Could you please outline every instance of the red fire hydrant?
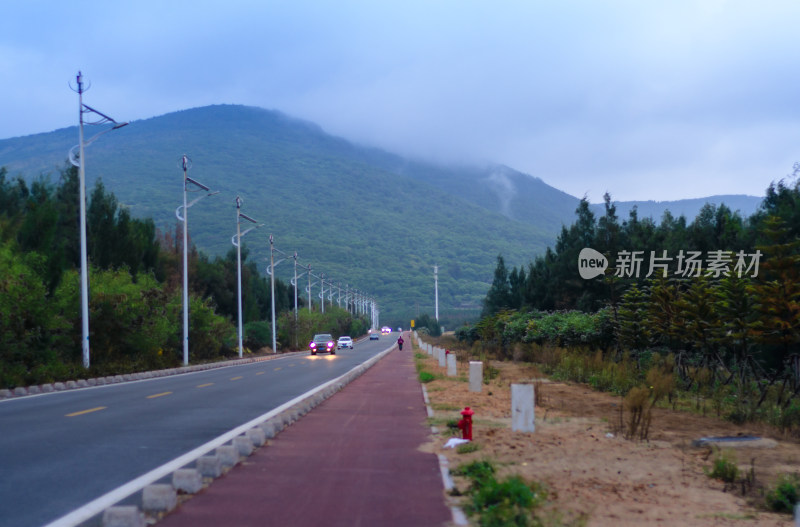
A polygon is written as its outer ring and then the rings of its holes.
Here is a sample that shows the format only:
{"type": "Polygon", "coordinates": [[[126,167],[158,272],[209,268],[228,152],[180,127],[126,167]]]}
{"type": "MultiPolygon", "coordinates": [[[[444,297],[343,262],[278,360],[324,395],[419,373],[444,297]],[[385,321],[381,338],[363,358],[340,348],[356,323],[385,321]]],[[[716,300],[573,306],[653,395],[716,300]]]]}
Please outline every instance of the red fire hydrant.
{"type": "Polygon", "coordinates": [[[470,407],[466,407],[460,414],[464,417],[458,422],[458,426],[462,431],[462,439],[472,440],[472,416],[474,415],[474,411],[470,407]]]}

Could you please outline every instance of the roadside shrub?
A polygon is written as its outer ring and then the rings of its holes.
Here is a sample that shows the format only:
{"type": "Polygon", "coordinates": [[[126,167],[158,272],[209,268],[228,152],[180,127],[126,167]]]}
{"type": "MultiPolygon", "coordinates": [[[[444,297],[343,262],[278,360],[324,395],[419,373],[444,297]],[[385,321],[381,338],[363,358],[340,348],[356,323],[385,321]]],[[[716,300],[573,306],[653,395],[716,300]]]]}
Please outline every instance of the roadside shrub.
{"type": "Polygon", "coordinates": [[[472,502],[467,510],[473,514],[478,513],[480,517],[477,524],[483,527],[495,527],[516,526],[525,527],[533,525],[534,520],[531,510],[543,504],[547,494],[539,484],[530,485],[518,476],[512,476],[498,482],[493,478],[486,480],[482,486],[473,494],[472,502]]]}
{"type": "Polygon", "coordinates": [[[709,477],[720,480],[726,483],[732,483],[736,481],[739,471],[735,458],[731,452],[723,451],[714,459],[711,471],[706,473],[709,477]]]}
{"type": "Polygon", "coordinates": [[[422,383],[428,383],[433,381],[437,378],[436,377],[435,375],[429,372],[425,371],[420,371],[419,374],[419,381],[422,383]]]}
{"type": "Polygon", "coordinates": [[[271,324],[265,321],[252,321],[244,324],[244,333],[245,337],[244,341],[244,345],[251,350],[257,350],[267,346],[271,346],[272,343],[271,324]]]}
{"type": "Polygon", "coordinates": [[[464,476],[472,481],[473,488],[480,487],[487,481],[494,478],[496,470],[492,462],[487,460],[482,460],[463,465],[453,471],[454,475],[464,476]]]}
{"type": "Polygon", "coordinates": [[[624,405],[628,412],[628,421],[625,436],[628,439],[636,439],[644,440],[648,437],[651,414],[650,390],[644,386],[639,386],[631,389],[624,399],[624,405]]]}
{"type": "Polygon", "coordinates": [[[778,479],[774,487],[769,490],[766,496],[766,503],[768,508],[773,511],[792,514],[795,506],[800,500],[800,475],[796,474],[781,474],[778,479]]]}

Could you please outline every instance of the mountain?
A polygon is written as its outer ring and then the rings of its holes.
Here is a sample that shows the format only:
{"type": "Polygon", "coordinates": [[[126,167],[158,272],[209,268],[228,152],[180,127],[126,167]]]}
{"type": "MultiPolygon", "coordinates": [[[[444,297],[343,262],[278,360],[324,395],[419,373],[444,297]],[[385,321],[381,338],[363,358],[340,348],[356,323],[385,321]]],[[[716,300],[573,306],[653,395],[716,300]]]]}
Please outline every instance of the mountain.
{"type": "MultiPolygon", "coordinates": [[[[738,211],[742,217],[746,218],[755,213],[762,201],[762,197],[743,195],[717,195],[704,198],[688,199],[673,201],[635,201],[615,202],[617,216],[622,220],[628,219],[632,209],[636,207],[639,219],[648,217],[659,223],[665,211],[669,210],[673,217],[685,216],[688,222],[692,221],[698,214],[704,205],[709,204],[717,206],[724,204],[734,212],[738,211]]],[[[601,204],[593,204],[590,208],[598,218],[605,213],[605,206],[601,204]]]]}
{"type": "MultiPolygon", "coordinates": [[[[492,278],[497,256],[502,255],[509,266],[525,265],[554,242],[562,226],[572,224],[580,200],[546,184],[542,180],[501,165],[445,167],[412,160],[326,134],[318,125],[265,109],[234,105],[217,105],[185,110],[139,121],[105,135],[85,149],[88,191],[98,178],[137,217],[152,217],[160,228],[169,232],[176,227],[175,210],[182,202],[181,155],[186,154],[193,160],[189,176],[220,192],[189,209],[190,236],[198,248],[213,255],[223,255],[231,249],[230,240],[235,231],[235,196],[243,197],[242,211],[265,225],[243,238],[252,258],[264,262],[268,254],[268,234],[274,234],[276,247],[289,254],[297,250],[301,264],[376,295],[385,321],[401,324],[421,313],[433,313],[433,265],[439,265],[440,315],[475,314],[492,278]]],[[[77,126],[46,133],[0,140],[0,165],[28,180],[41,174],[56,174],[65,165],[68,150],[78,142],[77,126]]],[[[627,219],[630,208],[636,204],[640,217],[651,216],[658,222],[665,209],[692,220],[706,199],[669,202],[618,202],[619,219],[627,219]]],[[[707,200],[719,199],[748,215],[761,199],[747,196],[716,196],[707,200]]],[[[287,262],[277,268],[276,274],[287,281],[291,271],[287,262]]],[[[87,139],[99,130],[86,126],[87,139]]],[[[596,214],[602,214],[603,205],[594,205],[596,214]]]]}
{"type": "MultiPolygon", "coordinates": [[[[88,191],[98,177],[136,217],[152,217],[164,231],[176,226],[175,210],[182,202],[182,173],[178,162],[184,152],[193,160],[189,176],[220,192],[189,209],[189,227],[193,242],[207,253],[221,255],[229,251],[236,226],[235,196],[243,197],[242,212],[265,225],[243,238],[251,253],[265,270],[269,233],[274,234],[276,247],[289,254],[297,250],[301,264],[311,263],[315,271],[376,295],[384,320],[404,323],[418,312],[433,313],[433,265],[439,265],[440,315],[463,308],[475,313],[488,287],[499,253],[512,265],[524,265],[552,241],[552,231],[506,217],[457,197],[456,193],[388,167],[400,162],[396,156],[358,146],[324,133],[318,126],[271,111],[249,107],[222,105],[186,110],[136,122],[103,136],[85,149],[88,191]]],[[[55,174],[65,163],[68,151],[78,140],[77,126],[48,133],[0,141],[0,165],[29,179],[38,174],[55,174]]],[[[289,262],[281,264],[275,273],[286,281],[291,273],[289,262]]],[[[94,132],[87,126],[86,137],[94,132]]]]}

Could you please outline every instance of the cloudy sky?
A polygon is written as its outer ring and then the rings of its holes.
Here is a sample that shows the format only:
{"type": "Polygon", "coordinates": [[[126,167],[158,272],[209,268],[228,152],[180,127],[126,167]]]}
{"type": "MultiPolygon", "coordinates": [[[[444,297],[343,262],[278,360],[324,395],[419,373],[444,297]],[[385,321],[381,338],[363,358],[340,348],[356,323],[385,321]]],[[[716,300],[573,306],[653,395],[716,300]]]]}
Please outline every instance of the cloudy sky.
{"type": "Polygon", "coordinates": [[[762,195],[769,183],[785,177],[800,158],[800,30],[800,1],[742,0],[527,0],[513,1],[429,0],[334,0],[118,1],[4,0],[0,20],[0,139],[49,131],[77,124],[77,96],[67,86],[79,69],[92,84],[86,103],[120,120],[136,120],[203,105],[231,103],[274,109],[318,123],[329,133],[405,155],[444,162],[497,162],[536,176],[567,193],[599,202],[607,190],[617,200],[667,200],[721,194],[762,195]]]}

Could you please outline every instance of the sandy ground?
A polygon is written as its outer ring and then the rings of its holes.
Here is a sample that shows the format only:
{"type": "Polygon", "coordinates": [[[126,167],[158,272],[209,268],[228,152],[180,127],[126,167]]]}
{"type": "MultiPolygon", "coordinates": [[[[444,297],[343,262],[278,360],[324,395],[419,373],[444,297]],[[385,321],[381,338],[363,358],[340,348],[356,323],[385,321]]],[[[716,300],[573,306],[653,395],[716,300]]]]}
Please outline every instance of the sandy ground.
{"type": "MultiPolygon", "coordinates": [[[[730,450],[742,471],[754,470],[756,485],[743,496],[741,485],[731,488],[705,475],[718,451],[690,446],[694,439],[711,436],[757,435],[769,438],[769,431],[737,426],[716,418],[665,409],[654,409],[648,442],[625,440],[619,432],[621,398],[595,391],[584,385],[539,381],[536,405],[536,431],[532,433],[511,432],[510,384],[543,378],[532,365],[492,362],[501,373],[478,393],[468,392],[466,364],[459,363],[459,377],[438,379],[425,385],[435,415],[433,423],[441,433],[435,436],[433,450],[446,456],[452,468],[477,459],[494,459],[500,468],[500,475],[518,474],[527,479],[545,483],[550,493],[550,513],[560,515],[565,521],[582,520],[589,526],[721,526],[725,525],[758,526],[786,526],[794,524],[791,517],[767,512],[762,508],[764,486],[772,483],[779,472],[800,472],[800,445],[774,437],[755,446],[739,446],[730,450]],[[480,450],[464,455],[442,447],[449,437],[445,421],[460,418],[459,411],[468,405],[475,411],[473,437],[480,450]]],[[[427,370],[444,375],[446,371],[433,358],[427,357],[427,370]]],[[[455,477],[456,487],[464,491],[469,485],[467,481],[455,477]]]]}

